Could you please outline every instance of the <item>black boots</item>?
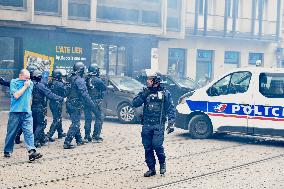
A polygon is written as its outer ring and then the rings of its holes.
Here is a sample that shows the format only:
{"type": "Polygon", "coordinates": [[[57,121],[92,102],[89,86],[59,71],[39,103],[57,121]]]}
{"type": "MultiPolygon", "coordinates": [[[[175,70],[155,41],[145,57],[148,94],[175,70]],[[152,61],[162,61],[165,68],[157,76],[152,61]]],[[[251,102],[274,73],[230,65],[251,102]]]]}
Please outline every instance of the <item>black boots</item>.
{"type": "Polygon", "coordinates": [[[166,172],[166,163],[164,163],[160,165],[160,174],[165,174],[166,172]]]}
{"type": "MultiPolygon", "coordinates": [[[[144,177],[150,177],[156,175],[156,173],[155,169],[149,169],[145,174],[144,172],[144,177]]],[[[160,174],[163,175],[166,173],[166,163],[162,163],[164,164],[160,164],[160,174]]]]}
{"type": "Polygon", "coordinates": [[[144,177],[150,177],[156,175],[156,173],[155,169],[151,170],[152,169],[148,170],[145,174],[144,172],[144,177]]]}
{"type": "Polygon", "coordinates": [[[75,146],[69,143],[64,143],[63,148],[66,149],[74,149],[75,147],[75,146]]]}
{"type": "Polygon", "coordinates": [[[102,143],[103,142],[103,138],[101,137],[94,137],[92,141],[94,143],[102,143]]]}
{"type": "Polygon", "coordinates": [[[86,135],[84,138],[84,142],[87,143],[91,142],[92,140],[92,139],[90,135],[86,135]]]}
{"type": "Polygon", "coordinates": [[[34,150],[30,150],[29,153],[29,161],[33,161],[42,157],[43,155],[39,153],[35,152],[37,151],[33,149],[34,150]]]}
{"type": "Polygon", "coordinates": [[[60,133],[62,134],[58,134],[58,139],[62,139],[62,138],[66,137],[66,133],[60,133]]]}

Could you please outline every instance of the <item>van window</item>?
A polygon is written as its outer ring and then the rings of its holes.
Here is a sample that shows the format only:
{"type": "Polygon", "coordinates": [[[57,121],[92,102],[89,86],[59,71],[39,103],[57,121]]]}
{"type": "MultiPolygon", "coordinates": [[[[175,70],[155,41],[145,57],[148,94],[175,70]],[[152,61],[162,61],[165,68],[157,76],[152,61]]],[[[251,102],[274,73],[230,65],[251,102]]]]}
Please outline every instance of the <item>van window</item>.
{"type": "Polygon", "coordinates": [[[228,87],[230,83],[231,74],[229,75],[228,75],[221,79],[213,85],[211,86],[207,92],[208,95],[211,96],[215,96],[226,95],[228,91],[228,87]]]}
{"type": "Polygon", "coordinates": [[[210,96],[217,96],[231,94],[243,93],[247,91],[249,87],[251,77],[251,73],[249,72],[234,72],[236,73],[232,73],[224,77],[211,86],[207,91],[207,94],[210,96]]]}
{"type": "Polygon", "coordinates": [[[231,94],[243,93],[247,91],[248,89],[251,77],[251,73],[249,72],[235,72],[237,73],[233,73],[230,83],[228,93],[231,94]]]}
{"type": "Polygon", "coordinates": [[[259,92],[264,96],[270,98],[283,98],[284,96],[284,73],[261,73],[259,77],[259,92]]]}

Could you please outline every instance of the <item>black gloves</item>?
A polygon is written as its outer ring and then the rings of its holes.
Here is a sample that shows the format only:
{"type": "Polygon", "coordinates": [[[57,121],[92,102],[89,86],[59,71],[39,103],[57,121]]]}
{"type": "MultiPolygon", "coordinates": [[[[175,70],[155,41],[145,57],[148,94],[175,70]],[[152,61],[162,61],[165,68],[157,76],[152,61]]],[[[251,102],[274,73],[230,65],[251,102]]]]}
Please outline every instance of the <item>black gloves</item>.
{"type": "Polygon", "coordinates": [[[167,134],[169,134],[173,132],[174,130],[174,124],[173,123],[169,123],[166,129],[167,130],[167,134]]]}
{"type": "Polygon", "coordinates": [[[147,98],[150,93],[149,89],[147,88],[143,88],[143,90],[142,94],[145,99],[147,98]]]}

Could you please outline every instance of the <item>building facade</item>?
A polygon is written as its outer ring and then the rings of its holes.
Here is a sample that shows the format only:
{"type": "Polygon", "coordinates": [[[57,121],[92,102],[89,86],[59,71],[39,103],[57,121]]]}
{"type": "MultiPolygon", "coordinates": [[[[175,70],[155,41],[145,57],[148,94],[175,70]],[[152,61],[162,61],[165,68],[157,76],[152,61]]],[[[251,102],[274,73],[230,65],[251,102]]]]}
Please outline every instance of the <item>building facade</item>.
{"type": "MultiPolygon", "coordinates": [[[[174,38],[184,38],[185,26],[183,21],[185,16],[185,0],[69,0],[0,0],[0,75],[9,80],[16,77],[20,69],[33,63],[48,75],[55,68],[62,68],[69,72],[74,62],[80,61],[84,62],[87,66],[92,63],[98,64],[101,68],[102,74],[117,75],[132,75],[141,70],[153,66],[157,66],[157,62],[151,60],[152,55],[158,47],[158,43],[160,39],[174,38]]],[[[0,103],[8,105],[8,101],[9,97],[7,88],[2,87],[0,94],[0,103]]]]}
{"type": "Polygon", "coordinates": [[[262,66],[269,67],[281,67],[281,60],[280,55],[282,51],[281,37],[282,9],[283,4],[281,0],[187,0],[185,23],[185,39],[160,40],[159,45],[159,61],[162,72],[174,74],[181,76],[187,76],[197,80],[200,80],[207,76],[212,79],[222,73],[238,67],[249,66],[255,66],[256,60],[261,60],[262,66]],[[168,65],[163,65],[165,61],[168,65]]]}

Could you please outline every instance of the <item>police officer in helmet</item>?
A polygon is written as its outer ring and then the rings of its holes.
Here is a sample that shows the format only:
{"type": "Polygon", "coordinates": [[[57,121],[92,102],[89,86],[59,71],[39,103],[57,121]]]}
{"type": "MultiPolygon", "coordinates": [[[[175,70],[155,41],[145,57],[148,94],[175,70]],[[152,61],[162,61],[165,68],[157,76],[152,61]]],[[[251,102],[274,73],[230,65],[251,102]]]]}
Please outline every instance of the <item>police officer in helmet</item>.
{"type": "MultiPolygon", "coordinates": [[[[48,138],[50,142],[53,142],[54,140],[52,137],[56,130],[58,133],[58,139],[60,139],[66,136],[66,135],[67,134],[63,133],[62,124],[62,109],[63,103],[58,101],[50,100],[49,106],[53,116],[53,121],[50,127],[50,129],[48,133],[48,138]]],[[[48,86],[51,91],[55,94],[64,98],[65,98],[66,92],[66,88],[67,88],[66,84],[62,78],[63,74],[61,69],[54,69],[52,73],[52,81],[48,83],[48,86]]]]}
{"type": "Polygon", "coordinates": [[[35,146],[37,147],[41,147],[41,146],[46,144],[47,140],[46,136],[44,132],[46,125],[47,122],[45,117],[47,112],[47,98],[53,101],[57,101],[61,104],[63,102],[63,98],[53,93],[52,92],[42,81],[42,73],[39,69],[34,70],[30,68],[31,69],[30,74],[31,72],[31,79],[34,83],[34,86],[32,94],[32,107],[31,105],[33,120],[34,133],[35,141],[35,146]]]}
{"type": "Polygon", "coordinates": [[[103,140],[101,136],[100,137],[104,117],[102,109],[102,102],[104,95],[105,90],[106,92],[106,86],[102,80],[100,78],[100,70],[97,64],[91,64],[88,69],[88,74],[85,79],[89,95],[96,106],[95,110],[93,112],[91,110],[88,106],[84,105],[85,125],[84,130],[85,128],[85,142],[91,142],[93,139],[93,142],[98,143],[102,142],[103,140]],[[94,121],[95,119],[94,129],[92,137],[90,136],[91,132],[92,113],[94,114],[94,121]]]}
{"type": "Polygon", "coordinates": [[[144,147],[145,153],[145,161],[149,169],[144,175],[146,177],[152,176],[156,174],[155,166],[156,162],[154,150],[157,156],[160,166],[160,174],[164,174],[166,171],[166,164],[165,160],[166,158],[163,145],[164,140],[164,136],[166,117],[168,118],[168,125],[166,129],[168,134],[174,131],[173,127],[175,119],[175,112],[173,102],[169,91],[160,86],[161,78],[156,72],[150,70],[146,73],[147,75],[147,88],[143,89],[143,91],[139,92],[137,96],[134,98],[132,103],[134,107],[138,107],[144,105],[143,112],[142,125],[143,123],[141,137],[142,135],[142,143],[144,147]]]}
{"type": "Polygon", "coordinates": [[[68,90],[66,105],[67,111],[69,113],[72,123],[67,133],[67,135],[64,142],[64,149],[71,149],[75,147],[71,144],[71,143],[74,137],[78,146],[84,144],[80,131],[80,124],[81,110],[84,103],[90,110],[94,111],[96,107],[94,103],[89,95],[85,81],[83,77],[85,70],[85,66],[82,62],[78,62],[73,65],[73,71],[68,79],[68,80],[70,87],[68,90]]]}

